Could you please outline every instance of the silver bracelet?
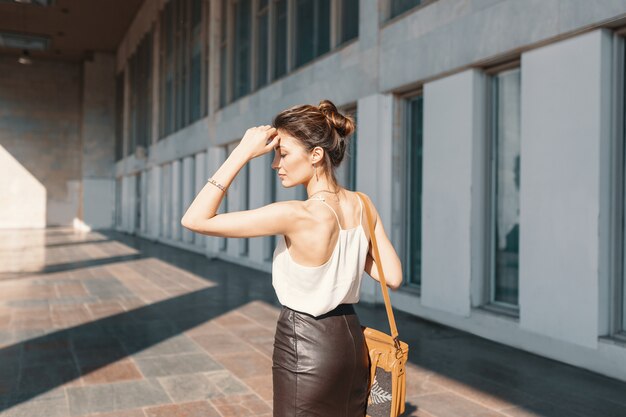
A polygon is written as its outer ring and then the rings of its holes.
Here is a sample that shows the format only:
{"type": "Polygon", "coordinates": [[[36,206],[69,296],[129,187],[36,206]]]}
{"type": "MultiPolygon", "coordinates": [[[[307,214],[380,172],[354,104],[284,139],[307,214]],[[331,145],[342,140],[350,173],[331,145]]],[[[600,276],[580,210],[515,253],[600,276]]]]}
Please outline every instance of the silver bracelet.
{"type": "Polygon", "coordinates": [[[224,186],[216,182],[213,178],[209,178],[207,181],[212,184],[216,186],[224,192],[224,194],[227,194],[226,189],[224,186]]]}

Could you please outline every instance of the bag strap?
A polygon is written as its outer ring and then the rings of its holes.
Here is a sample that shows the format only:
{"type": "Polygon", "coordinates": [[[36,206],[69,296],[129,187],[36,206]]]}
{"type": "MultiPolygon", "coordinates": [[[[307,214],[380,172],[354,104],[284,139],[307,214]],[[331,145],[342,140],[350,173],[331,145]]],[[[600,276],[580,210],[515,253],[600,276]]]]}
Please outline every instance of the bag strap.
{"type": "Polygon", "coordinates": [[[380,261],[380,256],[375,235],[375,228],[373,218],[368,200],[365,198],[363,193],[356,191],[357,194],[361,199],[366,210],[367,217],[370,233],[375,263],[376,263],[381,287],[384,300],[392,337],[396,343],[396,347],[400,348],[398,337],[398,333],[396,325],[388,292],[388,289],[382,268],[382,264],[380,261]]]}

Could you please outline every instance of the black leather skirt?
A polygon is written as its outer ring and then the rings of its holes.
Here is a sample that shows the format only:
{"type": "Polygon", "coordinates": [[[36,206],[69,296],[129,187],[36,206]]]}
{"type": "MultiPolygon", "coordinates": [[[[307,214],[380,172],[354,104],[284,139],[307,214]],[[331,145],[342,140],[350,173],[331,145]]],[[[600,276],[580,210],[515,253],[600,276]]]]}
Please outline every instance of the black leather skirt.
{"type": "Polygon", "coordinates": [[[369,380],[369,357],[359,319],[352,304],[341,304],[332,311],[317,317],[283,306],[277,322],[273,354],[273,417],[365,417],[369,380]]]}

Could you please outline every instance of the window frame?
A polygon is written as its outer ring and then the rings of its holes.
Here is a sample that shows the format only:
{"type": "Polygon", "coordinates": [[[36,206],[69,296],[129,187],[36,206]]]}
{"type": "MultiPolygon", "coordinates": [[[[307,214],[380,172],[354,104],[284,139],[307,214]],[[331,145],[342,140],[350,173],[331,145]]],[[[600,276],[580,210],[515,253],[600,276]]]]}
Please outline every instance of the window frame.
{"type": "Polygon", "coordinates": [[[253,58],[255,46],[254,39],[255,41],[256,20],[255,7],[258,1],[250,0],[231,0],[231,5],[229,10],[233,12],[233,40],[231,48],[233,52],[231,61],[233,77],[231,77],[231,87],[232,100],[235,101],[252,93],[253,91],[254,62],[253,58]],[[247,26],[247,37],[239,38],[237,29],[237,25],[239,21],[239,10],[238,5],[246,1],[249,7],[248,14],[248,22],[244,22],[243,26],[247,26]],[[244,87],[247,85],[247,89],[242,87],[239,83],[238,77],[241,63],[239,61],[240,56],[239,51],[235,48],[243,48],[247,49],[246,54],[247,65],[242,66],[244,74],[247,84],[243,84],[244,87]],[[239,88],[243,90],[240,95],[239,88]]]}
{"type": "MultiPolygon", "coordinates": [[[[424,86],[420,85],[416,87],[396,95],[397,112],[396,110],[397,125],[401,127],[394,135],[395,142],[394,153],[400,162],[396,168],[405,175],[398,175],[399,183],[393,185],[393,193],[398,195],[393,199],[398,202],[400,207],[394,207],[394,217],[400,218],[403,226],[392,230],[397,231],[398,236],[393,236],[394,241],[398,242],[397,246],[401,255],[404,278],[400,289],[421,296],[422,274],[420,263],[419,282],[410,279],[413,273],[410,260],[411,252],[411,236],[407,226],[411,219],[410,195],[411,185],[409,172],[410,168],[409,163],[409,135],[410,124],[409,109],[411,102],[421,96],[422,102],[422,148],[423,146],[423,127],[424,86]]],[[[422,166],[422,182],[423,180],[423,164],[422,166]]],[[[422,236],[420,236],[420,246],[422,242],[422,236]]],[[[422,213],[422,207],[419,212],[422,213]]]]}
{"type": "MultiPolygon", "coordinates": [[[[497,178],[495,171],[496,167],[496,159],[494,153],[494,147],[496,123],[493,94],[495,94],[493,84],[497,75],[501,73],[515,69],[519,69],[521,78],[521,58],[516,58],[507,62],[494,65],[483,70],[486,77],[485,88],[485,146],[486,158],[489,163],[486,175],[486,182],[485,195],[488,199],[485,215],[485,233],[484,237],[485,247],[485,277],[483,289],[483,298],[482,307],[487,310],[517,318],[520,314],[519,297],[517,307],[511,304],[495,301],[495,241],[494,237],[497,206],[496,197],[494,191],[497,178]]],[[[518,292],[519,290],[519,274],[518,276],[518,292]]]]}
{"type": "Polygon", "coordinates": [[[331,51],[339,47],[346,45],[359,38],[360,32],[360,1],[357,1],[356,20],[357,18],[357,31],[355,36],[343,40],[345,31],[343,24],[343,19],[344,5],[347,0],[335,0],[331,6],[331,51]]]}
{"type": "Polygon", "coordinates": [[[174,26],[173,22],[175,19],[173,2],[167,2],[161,10],[160,21],[159,72],[159,86],[160,92],[159,96],[160,100],[159,111],[160,116],[159,131],[159,140],[163,139],[171,134],[175,131],[175,105],[175,84],[174,80],[175,74],[174,61],[176,45],[174,34],[173,36],[174,26]],[[168,93],[168,75],[171,71],[171,96],[168,101],[167,91],[168,93]],[[168,36],[168,28],[172,32],[171,37],[171,50],[168,55],[168,43],[170,40],[168,36]]]}
{"type": "Polygon", "coordinates": [[[322,48],[319,42],[321,31],[319,27],[319,20],[320,2],[317,0],[310,0],[313,5],[313,20],[314,30],[313,34],[314,44],[313,56],[309,59],[302,62],[298,63],[298,57],[297,53],[298,43],[297,31],[295,29],[297,22],[297,16],[298,10],[296,2],[299,0],[291,0],[293,5],[290,17],[292,18],[292,31],[288,37],[294,39],[289,50],[291,54],[292,70],[295,70],[304,67],[313,62],[317,59],[335,50],[332,36],[336,30],[336,16],[334,4],[335,2],[331,0],[323,0],[328,2],[329,9],[328,36],[328,50],[323,52],[319,52],[322,48]]]}
{"type": "Polygon", "coordinates": [[[136,92],[137,84],[137,54],[136,51],[127,59],[127,66],[129,81],[129,105],[128,109],[129,113],[128,120],[128,131],[129,145],[127,149],[127,156],[134,154],[137,144],[137,125],[138,121],[137,90],[136,92]]]}
{"type": "Polygon", "coordinates": [[[206,33],[209,15],[207,13],[208,3],[201,0],[188,0],[189,13],[188,52],[188,84],[189,88],[188,105],[188,125],[206,116],[208,100],[206,84],[208,75],[208,54],[206,37],[206,33]],[[194,50],[198,41],[199,61],[199,85],[193,86],[193,70],[194,50]],[[198,1],[200,8],[200,20],[198,24],[198,35],[195,34],[195,28],[193,25],[194,2],[198,1]],[[193,99],[195,90],[198,90],[199,98],[198,96],[199,103],[196,103],[198,107],[198,113],[195,119],[193,114],[194,104],[193,99]]]}
{"type": "Polygon", "coordinates": [[[115,180],[114,193],[115,191],[115,220],[114,224],[115,230],[121,230],[123,222],[123,210],[122,206],[123,190],[123,177],[116,177],[115,180]]]}
{"type": "Polygon", "coordinates": [[[173,105],[174,121],[173,132],[180,130],[184,125],[184,121],[185,117],[184,113],[185,85],[184,73],[185,68],[183,64],[185,52],[184,48],[179,48],[184,40],[183,35],[185,22],[187,23],[184,13],[184,0],[169,0],[173,7],[174,45],[173,64],[174,68],[173,81],[174,85],[173,90],[173,105]]]}
{"type": "Polygon", "coordinates": [[[176,132],[205,117],[208,113],[208,90],[209,42],[207,34],[210,29],[210,4],[205,1],[200,1],[200,14],[199,33],[195,36],[192,16],[194,0],[171,0],[165,4],[159,13],[159,52],[158,56],[159,80],[159,140],[163,139],[176,132]],[[192,75],[194,52],[196,45],[199,49],[199,61],[200,69],[199,86],[192,85],[192,75]],[[199,103],[192,102],[195,96],[192,92],[199,89],[199,103]],[[171,97],[168,97],[168,78],[171,78],[171,97]],[[193,111],[197,103],[198,107],[198,114],[194,116],[193,111]],[[167,47],[171,40],[171,52],[167,47]],[[167,31],[171,31],[170,38],[167,31]]]}
{"type": "Polygon", "coordinates": [[[219,69],[218,74],[219,83],[220,87],[218,101],[218,110],[230,104],[233,100],[232,84],[231,80],[233,71],[232,64],[233,45],[234,35],[234,28],[232,23],[233,19],[233,2],[230,0],[222,0],[220,3],[220,28],[218,42],[219,69]]]}
{"type": "Polygon", "coordinates": [[[615,175],[615,185],[611,192],[612,197],[610,219],[612,225],[610,229],[616,231],[610,237],[611,252],[609,269],[610,273],[609,321],[610,335],[616,340],[626,343],[626,27],[615,31],[614,53],[615,65],[612,82],[618,92],[613,102],[614,114],[614,127],[615,135],[612,139],[612,165],[617,168],[610,174],[615,175]]]}
{"type": "Polygon", "coordinates": [[[125,74],[125,70],[123,70],[115,75],[115,103],[116,107],[115,112],[115,162],[122,160],[126,155],[124,147],[124,104],[125,74]]]}
{"type": "Polygon", "coordinates": [[[152,128],[151,124],[152,116],[152,80],[154,76],[153,72],[152,61],[153,31],[152,28],[145,33],[128,59],[126,69],[129,74],[129,115],[128,124],[129,142],[128,155],[134,154],[138,157],[144,157],[152,141],[152,128]],[[138,152],[141,148],[143,152],[138,152]]]}
{"type": "Polygon", "coordinates": [[[341,8],[344,0],[329,0],[329,50],[316,56],[298,66],[295,65],[296,55],[295,30],[296,8],[296,0],[268,0],[268,4],[263,9],[259,9],[259,0],[251,0],[251,35],[250,46],[251,50],[249,58],[250,86],[247,93],[236,97],[234,90],[234,83],[232,79],[234,71],[234,45],[235,41],[234,24],[234,5],[240,0],[222,0],[219,5],[220,25],[226,24],[226,34],[220,27],[217,45],[218,50],[216,55],[219,60],[217,74],[219,88],[217,111],[287,76],[296,70],[311,65],[319,59],[338,50],[339,48],[358,40],[360,31],[359,13],[355,14],[357,21],[357,36],[341,42],[341,8]],[[258,79],[258,71],[259,59],[257,47],[259,41],[257,37],[259,16],[267,13],[268,24],[267,37],[267,82],[261,83],[258,79]],[[286,8],[285,41],[285,72],[277,75],[277,32],[278,6],[279,2],[284,2],[286,8]]]}
{"type": "Polygon", "coordinates": [[[292,47],[293,39],[290,35],[293,24],[290,17],[292,6],[290,0],[270,0],[270,29],[269,33],[270,47],[269,49],[270,53],[269,59],[270,65],[269,84],[286,76],[291,72],[290,63],[290,54],[289,52],[292,47]],[[285,69],[284,73],[278,74],[276,73],[277,67],[276,37],[277,31],[276,29],[278,16],[277,5],[280,2],[285,2],[286,14],[285,18],[286,20],[285,37],[286,41],[285,46],[285,69]]]}
{"type": "Polygon", "coordinates": [[[413,13],[417,12],[423,8],[439,0],[423,0],[420,4],[412,7],[399,14],[392,16],[391,1],[383,1],[382,4],[383,9],[380,18],[380,25],[381,29],[386,26],[395,22],[413,13]]]}
{"type": "Polygon", "coordinates": [[[252,42],[253,46],[252,51],[252,78],[251,83],[253,92],[271,83],[270,61],[271,53],[271,49],[270,42],[272,38],[270,34],[272,31],[272,16],[271,11],[274,0],[267,0],[267,4],[261,8],[259,0],[253,0],[252,5],[253,9],[252,13],[253,17],[252,32],[252,42]],[[259,55],[260,48],[259,43],[261,39],[259,35],[259,21],[262,19],[267,19],[266,27],[267,31],[265,42],[266,47],[265,68],[265,79],[262,83],[259,76],[260,62],[259,55]]]}

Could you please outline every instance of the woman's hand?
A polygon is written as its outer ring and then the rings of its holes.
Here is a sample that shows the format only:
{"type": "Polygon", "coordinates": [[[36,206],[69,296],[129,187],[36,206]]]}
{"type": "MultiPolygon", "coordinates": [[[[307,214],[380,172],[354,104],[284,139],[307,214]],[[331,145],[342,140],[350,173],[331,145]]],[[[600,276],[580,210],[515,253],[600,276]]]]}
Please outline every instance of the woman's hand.
{"type": "Polygon", "coordinates": [[[240,142],[237,147],[240,150],[251,159],[269,152],[273,150],[278,143],[278,139],[277,130],[269,125],[265,125],[249,128],[240,142]]]}

